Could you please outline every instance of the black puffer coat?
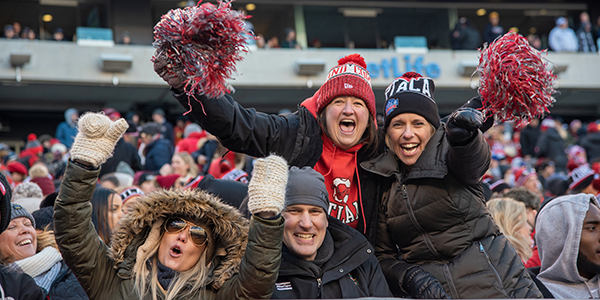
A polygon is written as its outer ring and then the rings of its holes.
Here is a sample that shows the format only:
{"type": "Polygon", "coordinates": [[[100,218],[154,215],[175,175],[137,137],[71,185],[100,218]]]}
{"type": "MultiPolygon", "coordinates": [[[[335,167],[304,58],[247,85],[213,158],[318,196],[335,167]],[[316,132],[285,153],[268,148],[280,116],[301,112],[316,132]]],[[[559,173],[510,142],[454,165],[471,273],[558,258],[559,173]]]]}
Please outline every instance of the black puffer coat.
{"type": "Polygon", "coordinates": [[[68,300],[89,299],[88,297],[75,276],[71,271],[65,262],[63,260],[60,272],[52,284],[49,291],[48,298],[52,300],[68,300]]]}
{"type": "Polygon", "coordinates": [[[417,264],[437,278],[451,298],[519,298],[542,297],[529,276],[514,248],[510,246],[493,221],[485,205],[483,193],[479,180],[488,167],[491,157],[489,146],[480,132],[467,146],[451,147],[445,136],[445,124],[442,124],[429,141],[424,151],[407,174],[393,152],[389,151],[374,159],[360,164],[363,168],[393,182],[383,197],[378,224],[376,252],[391,289],[396,292],[401,285],[409,263],[417,264]],[[406,262],[397,259],[398,249],[406,262]]]}

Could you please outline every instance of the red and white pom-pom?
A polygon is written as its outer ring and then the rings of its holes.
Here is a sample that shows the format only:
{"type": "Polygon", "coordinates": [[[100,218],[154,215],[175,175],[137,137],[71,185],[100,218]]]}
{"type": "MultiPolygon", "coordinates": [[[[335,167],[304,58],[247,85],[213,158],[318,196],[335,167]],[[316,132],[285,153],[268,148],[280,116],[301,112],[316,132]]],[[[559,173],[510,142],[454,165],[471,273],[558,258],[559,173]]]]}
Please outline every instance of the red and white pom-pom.
{"type": "Polygon", "coordinates": [[[533,117],[540,117],[549,112],[548,107],[553,105],[555,101],[552,94],[556,93],[553,86],[556,76],[547,67],[548,63],[544,58],[546,51],[539,51],[530,46],[526,38],[514,32],[510,32],[496,40],[488,47],[484,47],[480,52],[479,64],[477,70],[480,76],[480,85],[479,90],[486,115],[495,115],[498,122],[515,121],[517,127],[526,126],[533,117]]]}
{"type": "Polygon", "coordinates": [[[190,96],[200,93],[212,98],[221,96],[228,91],[226,80],[230,78],[232,73],[236,70],[235,63],[243,59],[241,54],[248,51],[245,46],[246,40],[251,34],[244,26],[244,19],[249,18],[239,12],[231,9],[231,3],[218,0],[218,7],[210,3],[199,4],[195,6],[172,10],[162,16],[160,21],[154,26],[154,41],[153,45],[156,49],[152,62],[158,57],[164,55],[170,62],[167,72],[174,73],[174,72],[183,73],[186,78],[184,92],[190,96]],[[183,69],[172,70],[173,66],[178,66],[183,69]]]}

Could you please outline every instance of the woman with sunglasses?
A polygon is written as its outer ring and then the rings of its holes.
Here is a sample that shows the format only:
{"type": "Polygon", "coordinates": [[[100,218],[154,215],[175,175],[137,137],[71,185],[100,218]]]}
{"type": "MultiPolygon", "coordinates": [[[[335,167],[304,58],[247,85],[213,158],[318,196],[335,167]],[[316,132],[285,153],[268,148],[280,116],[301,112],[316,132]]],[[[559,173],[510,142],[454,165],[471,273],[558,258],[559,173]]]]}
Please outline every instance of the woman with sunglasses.
{"type": "Polygon", "coordinates": [[[219,198],[201,190],[163,190],[141,197],[120,221],[113,233],[109,248],[101,241],[90,222],[91,207],[89,203],[102,162],[110,155],[116,142],[127,127],[123,120],[112,123],[105,115],[89,113],[80,118],[79,125],[80,130],[75,140],[55,208],[56,239],[63,257],[91,299],[259,299],[270,298],[277,276],[281,254],[281,239],[284,222],[279,214],[282,208],[287,180],[287,164],[281,157],[272,156],[258,160],[255,165],[255,176],[249,187],[249,204],[253,217],[248,221],[239,214],[236,209],[221,202],[219,198]]]}

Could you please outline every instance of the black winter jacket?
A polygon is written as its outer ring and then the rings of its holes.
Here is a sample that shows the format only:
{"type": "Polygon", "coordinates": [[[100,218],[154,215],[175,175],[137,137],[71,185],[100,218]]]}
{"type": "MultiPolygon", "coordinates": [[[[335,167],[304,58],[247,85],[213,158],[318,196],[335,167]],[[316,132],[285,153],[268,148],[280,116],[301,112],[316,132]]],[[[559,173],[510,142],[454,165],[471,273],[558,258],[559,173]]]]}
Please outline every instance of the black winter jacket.
{"type": "Polygon", "coordinates": [[[283,255],[275,290],[271,299],[291,299],[340,298],[381,297],[391,297],[390,291],[377,259],[374,254],[374,249],[364,236],[357,231],[331,216],[328,216],[328,230],[333,240],[334,246],[334,252],[332,256],[322,267],[322,276],[317,278],[313,273],[296,264],[293,259],[285,258],[294,254],[288,253],[283,255]]]}
{"type": "Polygon", "coordinates": [[[118,164],[122,161],[126,163],[135,171],[141,171],[142,169],[140,158],[135,147],[122,138],[116,143],[114,151],[113,156],[108,159],[102,166],[99,176],[100,177],[107,173],[116,172],[118,164]]]}
{"type": "Polygon", "coordinates": [[[378,222],[376,253],[391,289],[398,295],[409,264],[417,264],[437,278],[451,298],[524,298],[541,296],[528,274],[516,252],[494,223],[485,205],[482,187],[478,181],[488,168],[491,157],[489,146],[480,132],[471,142],[464,146],[450,146],[445,136],[445,124],[442,124],[429,141],[424,151],[408,173],[393,152],[389,151],[374,159],[360,164],[364,168],[393,182],[383,197],[378,222]],[[403,260],[397,259],[399,250],[403,260]]]}
{"type": "Polygon", "coordinates": [[[13,300],[23,299],[40,300],[45,298],[42,290],[29,275],[22,272],[18,272],[0,264],[0,287],[3,291],[5,298],[13,300]]]}
{"type": "Polygon", "coordinates": [[[600,133],[589,133],[582,138],[579,143],[586,151],[587,158],[590,163],[595,161],[595,160],[600,158],[600,133]]]}
{"type": "Polygon", "coordinates": [[[87,295],[79,283],[77,279],[73,273],[69,268],[63,260],[61,269],[58,275],[52,284],[48,295],[49,299],[54,300],[70,300],[89,299],[87,295]]]}
{"type": "Polygon", "coordinates": [[[552,159],[555,163],[556,169],[559,172],[567,172],[566,168],[568,159],[565,150],[566,146],[564,141],[556,129],[552,128],[548,128],[547,131],[542,133],[537,142],[535,149],[537,157],[543,157],[552,159]]]}
{"type": "Polygon", "coordinates": [[[536,144],[541,132],[539,127],[532,127],[531,125],[527,125],[521,132],[520,138],[521,152],[521,156],[524,157],[528,155],[532,157],[536,157],[535,148],[536,144]]]}
{"type": "MultiPolygon", "coordinates": [[[[314,167],[323,152],[323,144],[320,124],[307,108],[300,106],[297,112],[280,115],[275,115],[258,112],[252,108],[246,109],[239,105],[229,94],[213,100],[201,95],[194,96],[204,104],[201,104],[193,99],[189,102],[192,107],[191,113],[205,130],[216,136],[227,149],[257,157],[265,157],[271,153],[275,153],[285,158],[290,166],[302,167],[307,166],[314,167]]],[[[370,242],[374,240],[376,228],[377,209],[379,198],[379,177],[364,170],[357,166],[359,177],[362,205],[361,217],[357,226],[357,230],[365,235],[370,242]]],[[[184,94],[179,95],[173,94],[185,109],[190,109],[188,102],[188,96],[184,94]]],[[[357,154],[357,165],[370,158],[364,147],[357,154]]]]}
{"type": "Polygon", "coordinates": [[[173,144],[169,140],[162,138],[160,138],[147,145],[144,151],[145,153],[145,160],[144,169],[148,171],[159,171],[162,166],[171,162],[171,157],[173,156],[174,150],[173,144]]]}

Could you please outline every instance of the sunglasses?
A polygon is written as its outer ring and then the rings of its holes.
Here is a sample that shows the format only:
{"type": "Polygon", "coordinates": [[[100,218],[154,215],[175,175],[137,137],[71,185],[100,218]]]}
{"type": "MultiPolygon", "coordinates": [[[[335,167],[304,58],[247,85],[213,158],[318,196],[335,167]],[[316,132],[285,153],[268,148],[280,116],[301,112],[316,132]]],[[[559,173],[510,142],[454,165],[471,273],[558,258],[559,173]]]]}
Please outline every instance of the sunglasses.
{"type": "Polygon", "coordinates": [[[180,218],[172,218],[167,219],[165,223],[165,228],[166,232],[173,233],[178,233],[185,229],[189,224],[190,230],[189,228],[189,233],[191,240],[196,246],[200,246],[204,245],[207,241],[207,233],[203,228],[196,225],[190,222],[188,222],[180,218]]]}

